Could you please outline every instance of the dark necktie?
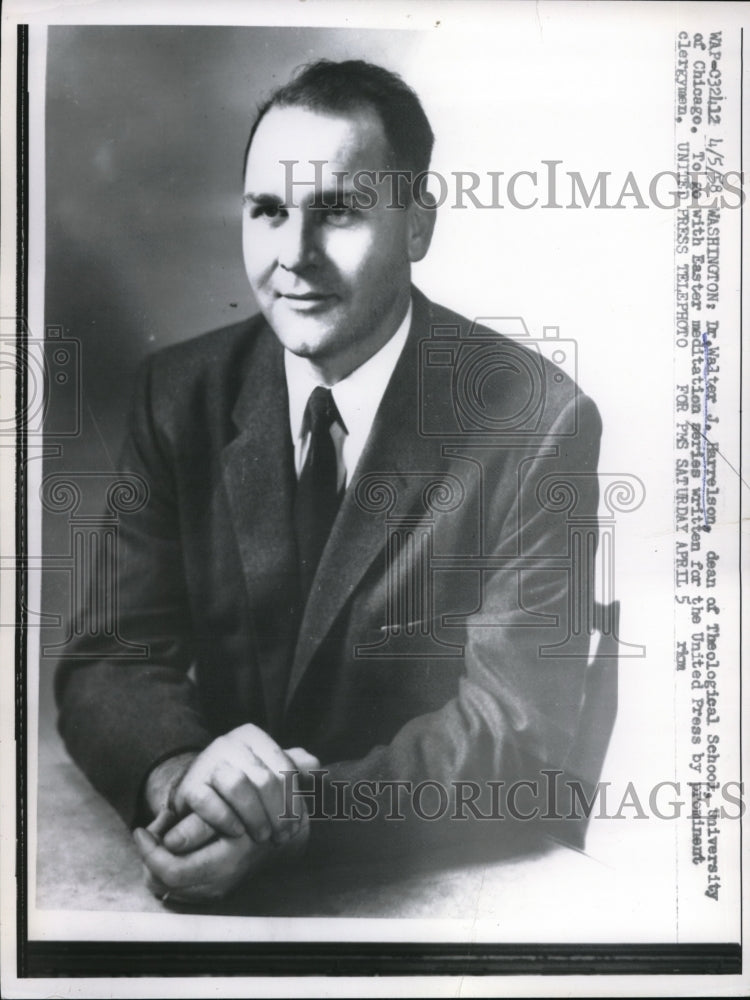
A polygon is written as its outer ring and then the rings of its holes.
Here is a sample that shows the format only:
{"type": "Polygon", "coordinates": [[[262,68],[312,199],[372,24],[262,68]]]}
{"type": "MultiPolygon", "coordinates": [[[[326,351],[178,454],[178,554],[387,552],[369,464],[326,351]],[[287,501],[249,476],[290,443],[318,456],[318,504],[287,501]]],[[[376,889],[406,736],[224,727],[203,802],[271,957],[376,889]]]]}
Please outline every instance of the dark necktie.
{"type": "Polygon", "coordinates": [[[330,390],[318,385],[311,394],[304,413],[303,432],[310,434],[308,451],[298,482],[295,503],[295,523],[298,546],[301,587],[303,598],[307,598],[318,563],[337,512],[340,499],[337,482],[338,472],[336,449],[330,431],[332,424],[341,420],[330,390]]]}

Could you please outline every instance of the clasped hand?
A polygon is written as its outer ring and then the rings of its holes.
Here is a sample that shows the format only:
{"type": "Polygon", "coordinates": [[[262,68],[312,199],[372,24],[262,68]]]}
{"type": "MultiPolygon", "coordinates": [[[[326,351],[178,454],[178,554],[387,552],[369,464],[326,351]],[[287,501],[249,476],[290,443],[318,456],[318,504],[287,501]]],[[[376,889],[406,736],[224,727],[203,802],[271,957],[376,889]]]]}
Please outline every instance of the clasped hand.
{"type": "Polygon", "coordinates": [[[158,766],[149,777],[147,799],[156,817],[149,827],[134,831],[135,842],[146,868],[147,882],[152,892],[162,898],[167,894],[176,901],[204,901],[223,897],[248,876],[270,864],[299,855],[304,849],[309,833],[309,818],[299,798],[289,799],[289,791],[296,791],[299,774],[320,767],[319,761],[300,747],[283,751],[266,732],[248,723],[218,738],[198,755],[181,755],[158,766]],[[295,808],[287,811],[287,801],[294,801],[295,808]]]}

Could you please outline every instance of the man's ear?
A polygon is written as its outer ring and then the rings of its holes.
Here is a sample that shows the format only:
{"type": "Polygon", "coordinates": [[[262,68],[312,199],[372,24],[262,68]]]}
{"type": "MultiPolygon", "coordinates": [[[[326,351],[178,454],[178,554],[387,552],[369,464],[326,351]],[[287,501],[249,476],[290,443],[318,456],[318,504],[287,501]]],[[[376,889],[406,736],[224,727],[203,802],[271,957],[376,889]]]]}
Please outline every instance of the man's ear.
{"type": "Polygon", "coordinates": [[[408,215],[408,246],[409,258],[412,263],[422,260],[427,253],[431,242],[436,220],[436,203],[434,197],[428,193],[420,193],[417,197],[412,199],[407,209],[408,215]]]}

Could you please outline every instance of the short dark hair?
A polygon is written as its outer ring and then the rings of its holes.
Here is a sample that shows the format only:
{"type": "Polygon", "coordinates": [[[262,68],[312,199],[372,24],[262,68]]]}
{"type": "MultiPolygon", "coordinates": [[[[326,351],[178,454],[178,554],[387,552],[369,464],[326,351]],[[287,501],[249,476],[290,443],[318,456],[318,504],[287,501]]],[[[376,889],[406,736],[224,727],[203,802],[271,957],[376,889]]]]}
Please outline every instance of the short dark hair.
{"type": "Polygon", "coordinates": [[[417,94],[395,73],[363,60],[334,61],[322,59],[298,68],[291,81],[277,89],[257,110],[245,150],[245,165],[253,139],[262,120],[272,108],[301,107],[325,113],[344,113],[368,108],[374,110],[380,118],[395,161],[392,167],[411,171],[413,176],[429,169],[434,136],[417,94]]]}

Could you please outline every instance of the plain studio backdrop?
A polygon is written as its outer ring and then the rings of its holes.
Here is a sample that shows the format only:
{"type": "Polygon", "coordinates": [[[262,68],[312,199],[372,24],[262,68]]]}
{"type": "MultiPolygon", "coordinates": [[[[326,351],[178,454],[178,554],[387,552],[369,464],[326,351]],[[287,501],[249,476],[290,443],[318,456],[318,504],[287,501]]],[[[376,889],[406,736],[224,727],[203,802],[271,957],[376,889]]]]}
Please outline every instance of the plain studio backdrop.
{"type": "MultiPolygon", "coordinates": [[[[620,664],[620,707],[605,778],[647,786],[673,776],[672,501],[673,212],[657,209],[637,210],[631,197],[623,210],[545,208],[544,160],[560,160],[559,203],[570,204],[569,171],[577,171],[589,189],[600,171],[610,171],[616,193],[630,170],[647,187],[654,173],[672,168],[673,30],[667,12],[651,32],[623,18],[546,19],[543,29],[530,4],[514,25],[474,25],[446,34],[437,22],[430,31],[243,27],[50,27],[46,85],[46,250],[45,323],[59,325],[82,345],[82,436],[66,443],[62,458],[47,462],[45,472],[115,469],[136,366],[151,351],[250,315],[257,310],[243,270],[240,241],[243,150],[256,105],[301,64],[321,57],[368,59],[401,73],[420,95],[437,137],[433,168],[448,179],[449,195],[439,214],[432,250],[414,270],[414,282],[429,296],[472,317],[522,317],[534,338],[548,325],[577,342],[577,381],[599,406],[604,426],[600,471],[636,475],[647,487],[644,504],[618,521],[615,574],[622,611],[620,638],[647,646],[647,656],[620,664]],[[454,208],[454,171],[475,171],[482,179],[477,195],[488,202],[490,171],[503,172],[500,209],[454,208]],[[510,207],[504,183],[520,170],[537,171],[539,204],[527,210],[510,207]]],[[[645,936],[663,940],[674,935],[674,829],[653,822],[646,853],[641,837],[595,826],[589,844],[611,863],[607,874],[624,885],[637,872],[651,886],[639,913],[607,914],[611,933],[640,919],[645,936]]],[[[42,661],[40,736],[53,740],[54,718],[49,686],[52,664],[42,661]]],[[[49,574],[43,597],[44,611],[63,614],[67,597],[62,574],[49,574]]],[[[67,524],[59,515],[45,525],[45,553],[65,551],[67,524]]],[[[531,199],[531,185],[519,180],[518,198],[531,199]]]]}

